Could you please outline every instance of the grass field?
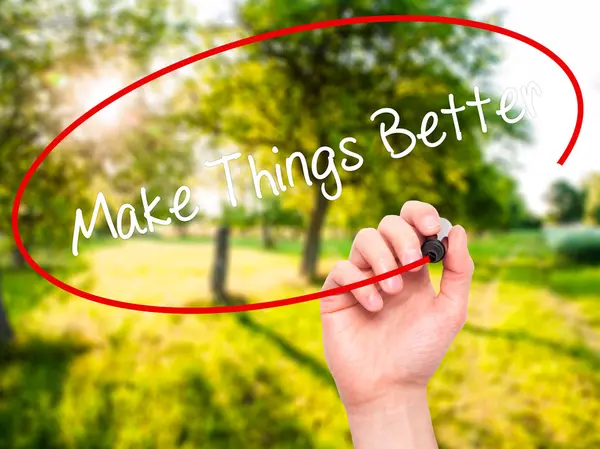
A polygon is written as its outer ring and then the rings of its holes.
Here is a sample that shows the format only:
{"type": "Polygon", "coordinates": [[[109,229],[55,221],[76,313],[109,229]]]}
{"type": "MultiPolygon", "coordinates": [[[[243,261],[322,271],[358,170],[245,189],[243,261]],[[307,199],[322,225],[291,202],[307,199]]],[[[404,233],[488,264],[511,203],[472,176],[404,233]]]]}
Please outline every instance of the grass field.
{"type": "MultiPolygon", "coordinates": [[[[208,316],[156,315],[115,309],[85,301],[57,290],[30,271],[4,273],[4,298],[18,336],[15,346],[0,355],[0,448],[287,448],[351,448],[345,415],[323,358],[317,302],[243,314],[208,316]]],[[[600,267],[571,267],[556,261],[537,234],[507,234],[473,241],[470,247],[477,266],[468,322],[430,385],[430,404],[440,448],[467,449],[476,448],[567,449],[600,448],[600,267]]],[[[206,241],[169,242],[137,240],[121,245],[97,246],[89,253],[87,269],[71,273],[59,271],[77,286],[101,295],[147,304],[192,305],[208,304],[208,276],[213,247],[206,241]]],[[[238,241],[232,254],[229,290],[248,301],[273,300],[320,289],[297,280],[297,243],[287,243],[282,252],[266,252],[250,240],[238,241]]],[[[348,247],[348,242],[329,243],[321,267],[323,274],[348,247]]],[[[438,280],[439,266],[431,268],[438,280]]]]}

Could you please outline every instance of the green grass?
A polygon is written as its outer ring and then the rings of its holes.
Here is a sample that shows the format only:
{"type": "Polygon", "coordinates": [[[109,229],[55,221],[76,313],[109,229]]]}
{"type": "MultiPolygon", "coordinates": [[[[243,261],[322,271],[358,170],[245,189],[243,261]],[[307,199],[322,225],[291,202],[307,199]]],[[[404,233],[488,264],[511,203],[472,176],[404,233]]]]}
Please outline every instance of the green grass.
{"type": "MultiPolygon", "coordinates": [[[[115,309],[66,295],[30,271],[4,273],[4,298],[18,336],[15,346],[0,353],[0,449],[43,448],[351,448],[346,418],[322,355],[320,324],[316,302],[243,314],[206,316],[155,315],[115,309]]],[[[579,449],[600,447],[600,314],[598,304],[600,268],[566,266],[558,262],[537,233],[514,233],[487,237],[470,243],[476,267],[467,326],[456,340],[430,387],[430,399],[433,419],[441,448],[579,449]]],[[[101,295],[148,304],[181,305],[209,304],[208,282],[213,247],[206,241],[137,240],[120,245],[96,246],[87,253],[87,269],[63,274],[76,285],[101,295]]],[[[278,251],[262,252],[256,240],[236,238],[231,258],[230,290],[248,301],[264,301],[313,291],[320,287],[303,283],[296,277],[300,242],[284,243],[278,251]]],[[[326,272],[339,256],[347,253],[349,242],[341,240],[327,243],[320,271],[326,272]]],[[[440,266],[431,267],[437,282],[440,266]]]]}
{"type": "MultiPolygon", "coordinates": [[[[353,241],[337,237],[335,238],[328,237],[323,239],[321,246],[321,254],[326,257],[346,257],[353,241]]],[[[271,252],[298,255],[302,253],[303,243],[302,238],[292,239],[288,239],[276,238],[276,247],[268,251],[271,252]]],[[[242,235],[236,235],[231,238],[231,245],[237,248],[245,248],[259,250],[263,251],[263,244],[261,240],[255,236],[250,235],[246,236],[242,235]]],[[[174,241],[182,244],[199,243],[210,244],[215,240],[211,237],[207,236],[195,236],[161,239],[160,236],[154,237],[159,240],[172,242],[174,241]]]]}

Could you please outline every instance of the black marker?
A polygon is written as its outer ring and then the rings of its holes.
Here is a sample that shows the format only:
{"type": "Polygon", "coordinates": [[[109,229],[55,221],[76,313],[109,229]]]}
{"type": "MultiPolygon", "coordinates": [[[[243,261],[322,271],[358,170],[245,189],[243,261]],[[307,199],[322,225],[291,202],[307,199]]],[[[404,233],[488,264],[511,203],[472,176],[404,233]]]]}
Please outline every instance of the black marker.
{"type": "Polygon", "coordinates": [[[431,263],[436,263],[441,261],[446,256],[446,249],[442,241],[443,239],[448,237],[452,225],[446,218],[441,218],[441,231],[436,235],[426,237],[426,239],[421,248],[423,256],[428,256],[431,263]]]}

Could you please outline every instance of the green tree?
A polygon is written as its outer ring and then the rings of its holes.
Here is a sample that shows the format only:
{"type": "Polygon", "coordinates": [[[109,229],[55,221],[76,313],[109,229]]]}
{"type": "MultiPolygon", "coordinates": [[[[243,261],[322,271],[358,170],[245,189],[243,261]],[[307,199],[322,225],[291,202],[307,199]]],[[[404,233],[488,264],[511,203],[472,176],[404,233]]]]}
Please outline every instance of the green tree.
{"type": "Polygon", "coordinates": [[[584,184],[586,193],[585,198],[585,217],[586,221],[592,224],[600,225],[600,173],[594,173],[589,175],[584,184]]]}
{"type": "MultiPolygon", "coordinates": [[[[140,189],[145,187],[149,203],[156,197],[161,197],[153,211],[155,217],[165,219],[171,215],[169,210],[173,205],[173,198],[178,189],[186,184],[195,173],[195,162],[191,143],[183,133],[178,132],[177,124],[172,121],[168,115],[146,114],[141,121],[141,126],[129,130],[126,135],[119,135],[115,138],[109,154],[102,157],[105,167],[103,177],[113,195],[113,204],[129,203],[133,205],[138,212],[143,210],[140,189]]],[[[180,212],[183,217],[191,216],[194,208],[192,197],[185,206],[180,212]]],[[[185,223],[173,218],[171,223],[175,226],[185,226],[185,223]]],[[[180,203],[185,200],[186,194],[181,194],[180,203]]]]}
{"type": "MultiPolygon", "coordinates": [[[[341,156],[335,158],[344,188],[370,189],[364,204],[351,205],[365,215],[393,209],[396,214],[402,201],[416,196],[433,199],[451,209],[465,201],[470,190],[465,176],[480,164],[483,144],[488,135],[482,136],[477,111],[466,112],[461,118],[463,141],[449,139],[435,150],[418,146],[410,156],[398,161],[391,160],[378,137],[378,124],[369,121],[370,114],[383,107],[393,107],[401,113],[402,127],[417,131],[425,113],[448,107],[448,94],[455,94],[457,106],[473,98],[471,80],[484,78],[497,58],[492,36],[467,28],[433,24],[412,23],[392,24],[388,23],[344,27],[297,34],[263,42],[243,48],[232,56],[210,59],[203,67],[202,85],[192,87],[203,92],[189,123],[222,136],[225,141],[232,142],[243,152],[252,151],[259,157],[277,146],[279,162],[297,150],[304,153],[309,162],[317,148],[326,145],[336,150],[341,139],[352,135],[358,141],[354,149],[364,158],[364,165],[356,172],[345,172],[339,168],[341,156]]],[[[470,1],[446,3],[426,2],[417,7],[413,2],[402,1],[392,4],[382,0],[316,2],[304,0],[291,3],[280,0],[249,0],[240,6],[238,21],[244,35],[252,35],[275,29],[326,19],[377,14],[428,14],[465,17],[469,15],[470,1]]],[[[322,231],[330,204],[320,191],[336,191],[332,176],[320,180],[312,176],[314,197],[309,217],[301,270],[307,277],[315,275],[322,231]]],[[[451,120],[441,120],[437,130],[454,134],[451,120]]],[[[494,117],[488,117],[488,128],[505,130],[494,117]]],[[[396,136],[391,142],[399,151],[407,142],[396,136]]],[[[327,159],[321,156],[317,165],[321,174],[326,169],[327,159]]],[[[303,175],[296,173],[296,183],[303,175]]]]}
{"type": "MultiPolygon", "coordinates": [[[[114,58],[126,57],[145,72],[157,47],[178,44],[186,28],[173,12],[181,8],[182,3],[163,0],[144,0],[133,6],[127,1],[113,1],[99,0],[91,3],[77,0],[59,0],[49,9],[44,1],[19,2],[8,0],[0,0],[0,132],[0,215],[5,218],[0,221],[0,233],[10,235],[10,213],[16,189],[27,169],[35,158],[66,123],[57,109],[61,104],[61,91],[57,84],[63,74],[90,70],[114,58]]],[[[88,145],[71,140],[60,145],[44,163],[30,183],[21,204],[19,225],[25,244],[46,246],[61,245],[70,237],[71,213],[77,207],[84,207],[91,192],[85,187],[94,176],[103,175],[101,156],[97,158],[88,145]]]]}
{"type": "Polygon", "coordinates": [[[473,228],[480,231],[487,230],[504,230],[518,228],[527,228],[539,226],[539,222],[528,210],[518,190],[518,184],[500,163],[482,162],[479,168],[470,172],[467,177],[469,188],[468,198],[463,207],[464,220],[473,228]]]}
{"type": "Polygon", "coordinates": [[[561,224],[570,223],[581,221],[584,213],[585,196],[585,192],[581,190],[566,180],[556,180],[550,187],[546,197],[550,207],[549,214],[550,221],[561,224]]]}
{"type": "MultiPolygon", "coordinates": [[[[0,232],[7,237],[11,235],[10,215],[16,190],[27,169],[41,150],[40,141],[50,136],[57,122],[46,115],[40,104],[51,103],[53,99],[45,90],[49,87],[48,81],[43,75],[52,62],[48,42],[35,43],[35,37],[31,31],[38,18],[34,3],[28,8],[12,1],[4,0],[0,3],[0,103],[0,178],[2,182],[0,188],[0,232]]],[[[57,187],[64,187],[74,170],[66,171],[62,162],[55,159],[47,162],[36,175],[34,193],[29,195],[19,212],[21,233],[27,244],[35,237],[38,242],[42,239],[53,242],[56,236],[54,223],[59,224],[61,217],[55,210],[61,202],[69,199],[69,191],[60,199],[55,194],[57,187]],[[45,227],[40,218],[40,206],[51,205],[45,227]]],[[[13,251],[15,262],[20,266],[23,262],[19,252],[13,251]]]]}
{"type": "Polygon", "coordinates": [[[276,247],[276,240],[273,232],[279,227],[284,227],[292,229],[296,229],[302,227],[304,220],[302,214],[295,209],[284,206],[281,197],[270,196],[262,201],[262,210],[259,215],[260,223],[262,231],[263,242],[263,246],[268,249],[276,247]]]}
{"type": "MultiPolygon", "coordinates": [[[[143,0],[139,2],[97,0],[93,2],[78,0],[56,0],[51,7],[44,1],[0,0],[0,180],[0,234],[10,237],[12,233],[10,216],[17,188],[26,171],[48,143],[66,125],[64,116],[58,110],[62,103],[58,82],[65,73],[75,74],[109,62],[114,57],[126,57],[145,72],[158,46],[178,45],[185,29],[176,17],[186,17],[186,13],[174,14],[182,3],[165,0],[143,0]]],[[[88,206],[91,194],[90,182],[102,174],[101,157],[92,153],[86,143],[71,141],[63,143],[44,162],[30,182],[22,199],[19,211],[19,229],[25,245],[46,248],[63,246],[71,237],[75,208],[88,206]]],[[[16,249],[13,253],[16,264],[23,265],[23,259],[16,249]]]]}

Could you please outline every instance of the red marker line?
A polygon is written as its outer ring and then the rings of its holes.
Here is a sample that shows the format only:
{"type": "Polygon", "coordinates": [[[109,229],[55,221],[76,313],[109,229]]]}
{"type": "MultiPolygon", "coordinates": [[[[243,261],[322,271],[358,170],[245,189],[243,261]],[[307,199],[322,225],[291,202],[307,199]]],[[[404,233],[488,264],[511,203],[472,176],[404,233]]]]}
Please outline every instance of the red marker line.
{"type": "MultiPolygon", "coordinates": [[[[236,48],[270,39],[302,32],[347,25],[373,23],[418,22],[437,23],[469,27],[488,31],[510,37],[526,44],[543,53],[551,59],[562,69],[569,79],[575,92],[577,103],[577,115],[574,130],[566,148],[557,163],[563,165],[571,153],[580,134],[584,111],[582,90],[574,74],[565,62],[551,50],[538,42],[526,36],[499,26],[477,21],[451,17],[415,15],[388,15],[380,16],[353,17],[324,21],[290,27],[240,39],[205,51],[181,60],[156,71],[138,80],[117,92],[90,109],[57,135],[35,160],[26,173],[18,188],[13,205],[11,218],[13,235],[18,249],[27,263],[40,275],[51,283],[68,292],[89,300],[112,306],[142,311],[166,313],[217,313],[254,310],[301,302],[341,293],[404,272],[392,271],[380,277],[370,278],[366,284],[346,286],[344,290],[322,292],[276,301],[238,306],[182,308],[172,307],[147,306],[104,298],[77,289],[54,277],[35,262],[24,246],[18,226],[20,204],[25,190],[35,172],[52,150],[70,134],[94,115],[117,100],[148,83],[187,65],[236,48]]],[[[424,265],[428,260],[422,259],[415,264],[424,265]]]]}

